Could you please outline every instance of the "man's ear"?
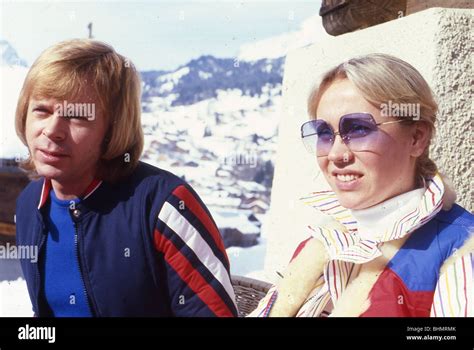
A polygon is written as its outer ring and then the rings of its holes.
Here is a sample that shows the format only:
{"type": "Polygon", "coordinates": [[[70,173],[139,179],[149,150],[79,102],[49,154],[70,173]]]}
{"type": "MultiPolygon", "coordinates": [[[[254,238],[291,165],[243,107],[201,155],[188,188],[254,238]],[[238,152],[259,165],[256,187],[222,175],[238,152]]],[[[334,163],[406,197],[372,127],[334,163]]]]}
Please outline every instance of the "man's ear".
{"type": "Polygon", "coordinates": [[[412,137],[411,152],[411,156],[418,157],[422,155],[429,144],[431,136],[430,127],[428,123],[424,121],[419,121],[414,124],[413,128],[412,137]]]}

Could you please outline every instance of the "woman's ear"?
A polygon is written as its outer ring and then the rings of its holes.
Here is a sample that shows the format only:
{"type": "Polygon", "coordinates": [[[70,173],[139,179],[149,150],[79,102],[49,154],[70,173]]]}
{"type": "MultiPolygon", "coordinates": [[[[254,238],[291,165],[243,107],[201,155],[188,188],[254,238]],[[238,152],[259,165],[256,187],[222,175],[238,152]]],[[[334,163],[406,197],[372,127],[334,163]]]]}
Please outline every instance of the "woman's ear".
{"type": "Polygon", "coordinates": [[[423,121],[419,121],[414,124],[413,129],[412,137],[411,152],[411,156],[418,157],[422,155],[428,146],[430,141],[431,135],[431,131],[428,123],[423,121]]]}

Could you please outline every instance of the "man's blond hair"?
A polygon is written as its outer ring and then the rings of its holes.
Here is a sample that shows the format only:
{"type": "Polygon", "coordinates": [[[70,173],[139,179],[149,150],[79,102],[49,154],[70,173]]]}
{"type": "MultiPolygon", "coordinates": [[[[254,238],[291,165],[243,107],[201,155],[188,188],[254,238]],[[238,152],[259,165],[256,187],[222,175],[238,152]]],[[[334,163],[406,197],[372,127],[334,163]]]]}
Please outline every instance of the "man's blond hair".
{"type": "MultiPolygon", "coordinates": [[[[100,104],[101,113],[106,121],[106,132],[102,146],[101,156],[99,161],[97,177],[110,182],[115,182],[131,173],[136,167],[143,149],[143,133],[141,125],[141,83],[139,75],[133,64],[126,58],[118,53],[109,45],[99,41],[87,39],[75,39],[61,42],[50,47],[41,54],[34,63],[28,73],[21,91],[16,111],[16,132],[24,144],[28,147],[25,133],[27,113],[30,99],[36,97],[64,100],[73,98],[92,86],[100,104]]],[[[31,157],[22,163],[22,167],[35,174],[35,167],[31,157]]]]}

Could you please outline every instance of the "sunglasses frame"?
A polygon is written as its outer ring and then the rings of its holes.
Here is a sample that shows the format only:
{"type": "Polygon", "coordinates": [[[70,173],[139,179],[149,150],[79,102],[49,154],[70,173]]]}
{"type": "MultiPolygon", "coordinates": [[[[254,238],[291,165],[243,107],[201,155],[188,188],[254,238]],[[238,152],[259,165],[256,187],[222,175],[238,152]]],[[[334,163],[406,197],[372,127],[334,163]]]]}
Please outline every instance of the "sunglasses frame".
{"type": "Polygon", "coordinates": [[[401,122],[414,121],[411,119],[404,119],[392,121],[382,122],[376,123],[374,118],[372,114],[367,112],[359,112],[357,113],[352,113],[346,114],[340,117],[339,121],[338,130],[335,132],[331,125],[322,119],[313,119],[306,122],[302,124],[301,129],[301,137],[307,151],[312,154],[315,153],[311,148],[311,147],[306,145],[304,141],[306,137],[307,138],[311,136],[316,135],[316,133],[305,135],[303,134],[303,130],[305,126],[318,120],[324,121],[329,127],[333,133],[332,143],[331,148],[334,143],[337,135],[339,135],[346,146],[350,149],[349,140],[350,142],[350,137],[347,135],[341,135],[340,131],[341,127],[341,123],[342,123],[345,117],[353,115],[364,115],[370,117],[374,125],[378,130],[378,126],[386,124],[400,123],[401,122]]]}

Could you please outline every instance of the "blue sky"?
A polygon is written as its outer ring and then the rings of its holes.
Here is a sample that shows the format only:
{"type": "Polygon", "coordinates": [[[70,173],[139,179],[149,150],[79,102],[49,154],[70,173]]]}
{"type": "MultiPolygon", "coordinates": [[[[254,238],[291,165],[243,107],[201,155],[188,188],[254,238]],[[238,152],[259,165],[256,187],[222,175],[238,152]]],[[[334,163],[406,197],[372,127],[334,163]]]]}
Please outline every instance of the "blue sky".
{"type": "Polygon", "coordinates": [[[96,39],[105,41],[113,45],[117,51],[131,58],[140,70],[163,69],[173,69],[190,60],[204,54],[210,54],[220,57],[233,57],[237,55],[242,44],[299,29],[301,21],[319,12],[320,1],[231,1],[167,1],[153,0],[136,2],[128,1],[21,1],[1,0],[1,23],[0,36],[9,41],[29,64],[47,47],[59,41],[72,38],[87,37],[88,33],[87,24],[93,21],[93,34],[96,39]]]}

